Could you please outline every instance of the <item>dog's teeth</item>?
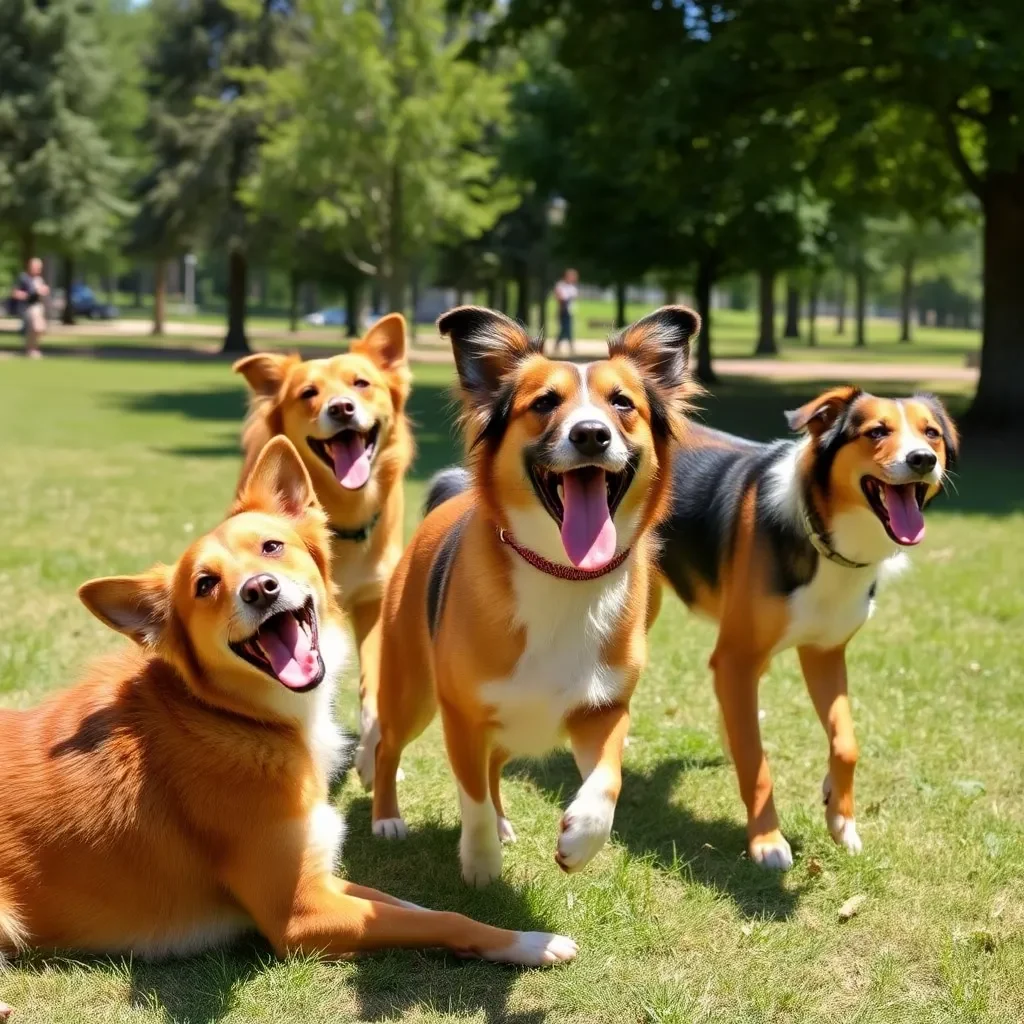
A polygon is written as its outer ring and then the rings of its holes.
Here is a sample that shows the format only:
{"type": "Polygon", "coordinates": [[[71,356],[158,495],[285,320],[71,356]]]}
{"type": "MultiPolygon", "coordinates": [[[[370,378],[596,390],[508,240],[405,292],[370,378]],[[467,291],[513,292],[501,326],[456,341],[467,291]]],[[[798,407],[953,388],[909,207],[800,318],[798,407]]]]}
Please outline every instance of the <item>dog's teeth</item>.
{"type": "Polygon", "coordinates": [[[559,499],[561,501],[564,503],[564,487],[562,483],[558,483],[556,487],[556,492],[559,499]]]}

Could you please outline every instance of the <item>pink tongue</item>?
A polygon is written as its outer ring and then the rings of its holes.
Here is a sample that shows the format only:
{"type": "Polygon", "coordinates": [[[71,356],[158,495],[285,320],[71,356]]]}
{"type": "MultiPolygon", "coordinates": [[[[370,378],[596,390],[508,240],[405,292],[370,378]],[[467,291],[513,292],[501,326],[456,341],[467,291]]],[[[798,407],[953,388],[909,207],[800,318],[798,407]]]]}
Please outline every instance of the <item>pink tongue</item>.
{"type": "Polygon", "coordinates": [[[347,489],[357,489],[366,484],[370,474],[370,460],[363,435],[353,432],[328,444],[333,459],[334,471],[338,482],[347,489]]]}
{"type": "Polygon", "coordinates": [[[319,673],[319,660],[317,652],[312,647],[309,634],[299,626],[295,617],[291,613],[276,618],[262,628],[258,637],[260,645],[270,661],[275,675],[286,686],[292,689],[301,689],[314,681],[319,673]]]}
{"type": "Polygon", "coordinates": [[[896,487],[885,483],[885,495],[889,518],[889,524],[893,534],[901,544],[912,545],[919,543],[926,533],[924,519],[916,500],[915,488],[911,485],[896,487]]]}
{"type": "Polygon", "coordinates": [[[585,570],[597,570],[606,565],[615,556],[616,530],[609,511],[604,470],[587,469],[568,472],[562,475],[564,509],[561,536],[565,552],[574,565],[585,570]]]}

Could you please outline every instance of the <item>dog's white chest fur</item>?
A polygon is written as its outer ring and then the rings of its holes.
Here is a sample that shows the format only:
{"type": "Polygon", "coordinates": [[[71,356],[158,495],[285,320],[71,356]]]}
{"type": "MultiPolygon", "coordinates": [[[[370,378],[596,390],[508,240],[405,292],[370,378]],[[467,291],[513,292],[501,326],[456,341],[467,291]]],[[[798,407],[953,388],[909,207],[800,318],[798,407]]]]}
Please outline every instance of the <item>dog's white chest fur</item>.
{"type": "Polygon", "coordinates": [[[821,559],[817,570],[810,583],[793,591],[788,600],[790,621],[786,632],[775,648],[776,652],[792,646],[812,645],[825,649],[834,648],[849,639],[869,617],[873,606],[872,590],[877,574],[877,566],[860,569],[852,569],[821,559]]]}
{"type": "Polygon", "coordinates": [[[625,566],[594,582],[560,581],[536,570],[519,560],[513,566],[512,580],[517,606],[517,624],[525,629],[525,647],[510,677],[485,683],[481,688],[481,700],[493,708],[498,725],[496,742],[514,755],[546,753],[562,740],[564,719],[576,708],[607,706],[620,697],[623,684],[623,672],[601,662],[602,648],[623,615],[629,591],[629,569],[625,566]]]}
{"type": "Polygon", "coordinates": [[[341,602],[347,607],[382,596],[385,584],[401,555],[401,550],[386,551],[382,557],[372,551],[369,542],[358,542],[334,540],[332,544],[332,578],[337,587],[341,602]]]}

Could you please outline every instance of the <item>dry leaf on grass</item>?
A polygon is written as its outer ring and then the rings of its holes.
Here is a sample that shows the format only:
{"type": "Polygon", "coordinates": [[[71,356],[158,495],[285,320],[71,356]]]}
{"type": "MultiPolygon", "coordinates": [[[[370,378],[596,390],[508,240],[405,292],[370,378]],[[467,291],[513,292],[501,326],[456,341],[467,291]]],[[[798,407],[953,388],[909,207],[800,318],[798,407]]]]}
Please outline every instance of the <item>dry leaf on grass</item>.
{"type": "Polygon", "coordinates": [[[866,895],[862,893],[851,897],[840,907],[838,915],[840,921],[847,921],[857,914],[860,909],[867,899],[866,895]]]}

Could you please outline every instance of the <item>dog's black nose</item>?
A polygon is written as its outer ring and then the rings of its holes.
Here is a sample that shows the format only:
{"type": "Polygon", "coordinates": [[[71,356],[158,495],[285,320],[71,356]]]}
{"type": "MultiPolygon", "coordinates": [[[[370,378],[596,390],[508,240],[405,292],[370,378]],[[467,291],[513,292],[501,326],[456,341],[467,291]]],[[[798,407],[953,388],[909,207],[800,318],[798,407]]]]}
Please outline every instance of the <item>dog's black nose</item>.
{"type": "Polygon", "coordinates": [[[344,423],[351,419],[356,413],[356,406],[354,401],[349,398],[337,398],[329,401],[327,407],[328,413],[332,418],[340,423],[344,423]]]}
{"type": "Polygon", "coordinates": [[[584,455],[593,456],[601,454],[609,447],[611,440],[611,432],[609,426],[599,421],[591,420],[575,423],[569,433],[569,440],[584,455]]]}
{"type": "Polygon", "coordinates": [[[262,573],[251,577],[242,584],[241,591],[242,600],[247,604],[261,609],[269,607],[277,598],[280,590],[280,584],[276,577],[270,574],[262,573]]]}
{"type": "Polygon", "coordinates": [[[934,452],[928,449],[918,449],[907,454],[906,461],[912,470],[921,475],[927,474],[933,470],[937,462],[937,458],[934,452]]]}

